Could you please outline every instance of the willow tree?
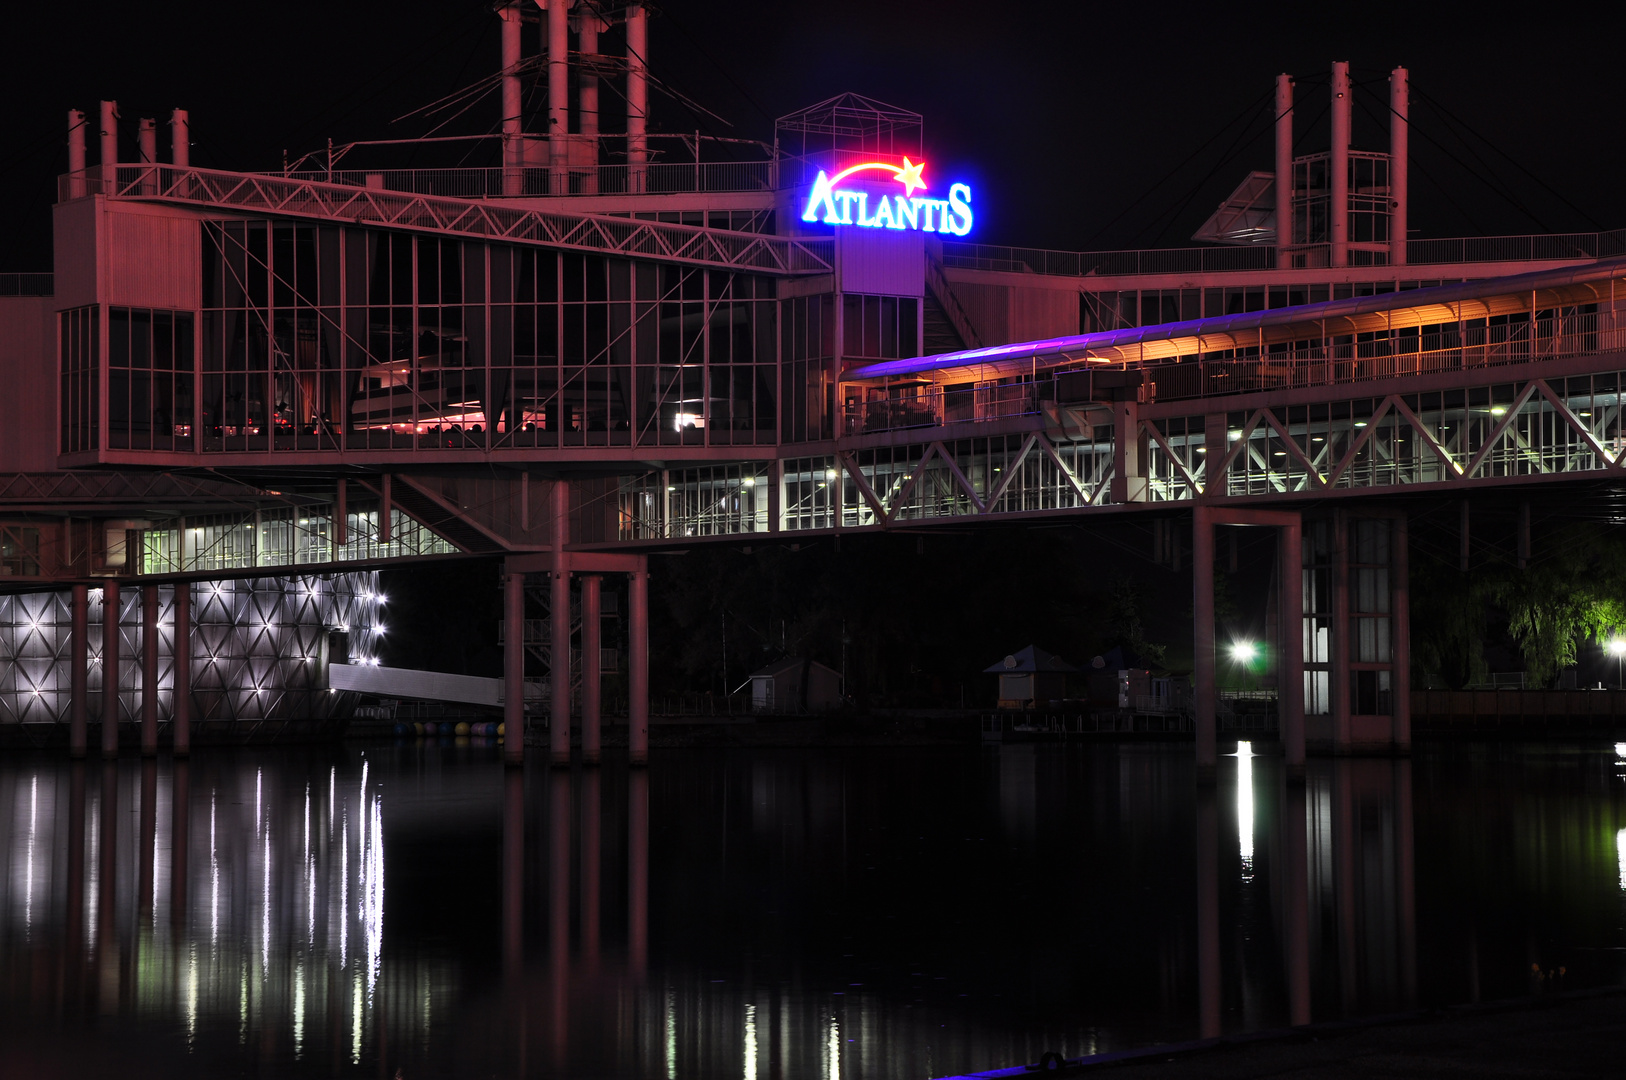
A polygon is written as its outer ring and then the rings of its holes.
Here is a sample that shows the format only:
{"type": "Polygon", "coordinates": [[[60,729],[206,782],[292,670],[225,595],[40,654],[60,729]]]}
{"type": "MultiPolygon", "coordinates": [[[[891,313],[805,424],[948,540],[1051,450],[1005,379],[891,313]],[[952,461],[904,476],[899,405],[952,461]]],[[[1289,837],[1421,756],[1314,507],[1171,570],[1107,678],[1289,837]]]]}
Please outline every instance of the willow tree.
{"type": "Polygon", "coordinates": [[[1505,563],[1491,569],[1483,578],[1484,593],[1507,614],[1509,633],[1519,645],[1530,681],[1538,686],[1551,686],[1561,669],[1575,663],[1578,644],[1590,638],[1601,639],[1626,625],[1626,542],[1617,531],[1589,523],[1567,525],[1545,536],[1539,553],[1523,571],[1505,563]]]}

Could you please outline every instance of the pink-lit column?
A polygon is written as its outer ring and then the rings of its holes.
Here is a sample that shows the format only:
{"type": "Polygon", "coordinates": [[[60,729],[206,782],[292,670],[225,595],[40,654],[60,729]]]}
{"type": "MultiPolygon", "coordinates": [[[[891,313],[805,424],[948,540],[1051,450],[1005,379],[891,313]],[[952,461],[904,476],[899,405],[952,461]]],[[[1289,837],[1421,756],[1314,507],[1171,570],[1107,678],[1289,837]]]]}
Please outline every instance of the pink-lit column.
{"type": "Polygon", "coordinates": [[[1333,752],[1337,754],[1349,754],[1352,744],[1351,644],[1354,637],[1350,614],[1349,577],[1349,517],[1342,511],[1335,511],[1333,516],[1334,538],[1333,582],[1333,634],[1330,642],[1332,666],[1331,690],[1332,696],[1333,752]]]}
{"type": "Polygon", "coordinates": [[[1330,192],[1329,221],[1331,265],[1339,267],[1348,265],[1349,153],[1351,118],[1351,91],[1347,62],[1336,62],[1332,65],[1331,106],[1331,144],[1329,184],[1330,192]]]}
{"type": "Polygon", "coordinates": [[[517,68],[521,60],[522,42],[521,6],[511,3],[497,9],[501,21],[501,55],[502,145],[503,159],[502,192],[505,196],[517,196],[523,192],[522,83],[517,68]]]}
{"type": "Polygon", "coordinates": [[[108,579],[103,583],[103,603],[102,622],[103,636],[102,715],[102,752],[104,757],[116,757],[118,752],[120,703],[119,657],[120,653],[120,586],[116,580],[108,579]]]}
{"type": "Polygon", "coordinates": [[[638,568],[630,575],[629,600],[629,690],[628,711],[630,762],[635,765],[647,764],[649,755],[648,602],[648,581],[647,556],[638,556],[638,568]]]}
{"type": "Polygon", "coordinates": [[[1214,629],[1214,527],[1211,510],[1199,504],[1193,511],[1194,624],[1194,700],[1197,778],[1200,783],[1213,783],[1217,766],[1216,667],[1214,629]]]}
{"type": "MultiPolygon", "coordinates": [[[[578,105],[578,130],[582,135],[596,138],[599,132],[599,81],[591,61],[583,63],[579,74],[578,105]]],[[[590,9],[580,11],[578,38],[579,53],[585,58],[597,56],[599,49],[599,32],[601,28],[599,16],[590,9]]],[[[597,159],[595,142],[595,160],[597,159]]]]}
{"type": "Polygon", "coordinates": [[[170,123],[171,127],[171,158],[173,165],[179,168],[188,168],[190,160],[189,150],[190,146],[190,127],[188,110],[177,108],[172,110],[170,123]]]}
{"type": "Polygon", "coordinates": [[[601,729],[601,627],[600,596],[601,577],[597,575],[585,575],[581,578],[582,656],[582,685],[581,708],[582,730],[582,757],[584,764],[597,764],[600,757],[601,729]]]}
{"type": "Polygon", "coordinates": [[[549,194],[568,194],[566,167],[569,150],[569,3],[565,0],[549,0],[546,6],[547,52],[546,62],[548,87],[550,162],[549,194]]]}
{"type": "Polygon", "coordinates": [[[1409,589],[1409,530],[1407,517],[1403,513],[1394,520],[1393,535],[1393,567],[1391,607],[1393,652],[1391,661],[1393,694],[1392,723],[1392,743],[1396,752],[1409,755],[1412,743],[1411,716],[1409,589]]]}
{"type": "Polygon", "coordinates": [[[525,657],[524,620],[525,574],[508,568],[504,584],[504,757],[509,764],[522,764],[524,757],[525,717],[525,684],[524,679],[525,657]]]}
{"type": "Polygon", "coordinates": [[[68,114],[68,167],[69,179],[68,198],[79,198],[87,194],[86,185],[86,121],[84,113],[79,110],[70,110],[68,114]]]}
{"type": "Polygon", "coordinates": [[[159,595],[157,585],[142,586],[141,728],[140,749],[144,757],[156,755],[158,738],[158,636],[159,595]]]}
{"type": "Polygon", "coordinates": [[[1409,76],[1406,68],[1396,67],[1390,78],[1390,265],[1404,265],[1407,261],[1408,213],[1409,107],[1409,76]]]}
{"type": "Polygon", "coordinates": [[[647,121],[647,57],[648,53],[647,24],[648,12],[639,0],[634,0],[626,9],[625,18],[626,61],[627,65],[626,88],[627,115],[626,126],[627,145],[626,150],[629,170],[627,191],[639,194],[645,190],[648,157],[646,129],[647,121]]]}
{"type": "Polygon", "coordinates": [[[118,111],[116,102],[103,100],[100,104],[100,159],[102,185],[101,192],[112,193],[116,180],[116,167],[118,160],[117,129],[118,111]]]}
{"type": "Polygon", "coordinates": [[[69,726],[70,742],[70,756],[76,759],[84,758],[87,752],[88,700],[88,585],[73,585],[71,606],[70,676],[69,726]]]}
{"type": "Polygon", "coordinates": [[[553,569],[551,575],[550,619],[550,761],[555,765],[568,765],[570,756],[571,726],[571,672],[572,668],[569,555],[565,548],[569,538],[569,483],[561,479],[554,482],[552,492],[553,569]]]}
{"type": "Polygon", "coordinates": [[[173,665],[172,742],[174,754],[178,757],[188,756],[190,749],[191,703],[191,582],[180,581],[175,584],[173,602],[173,665]]]}
{"type": "Polygon", "coordinates": [[[139,164],[152,167],[141,172],[140,190],[142,194],[154,194],[157,190],[156,164],[157,160],[157,138],[155,121],[151,118],[140,118],[138,126],[138,148],[139,164]]]}
{"type": "Polygon", "coordinates": [[[1277,268],[1286,268],[1292,262],[1287,253],[1293,241],[1293,127],[1294,83],[1290,75],[1284,73],[1277,76],[1275,100],[1275,196],[1277,268]]]}

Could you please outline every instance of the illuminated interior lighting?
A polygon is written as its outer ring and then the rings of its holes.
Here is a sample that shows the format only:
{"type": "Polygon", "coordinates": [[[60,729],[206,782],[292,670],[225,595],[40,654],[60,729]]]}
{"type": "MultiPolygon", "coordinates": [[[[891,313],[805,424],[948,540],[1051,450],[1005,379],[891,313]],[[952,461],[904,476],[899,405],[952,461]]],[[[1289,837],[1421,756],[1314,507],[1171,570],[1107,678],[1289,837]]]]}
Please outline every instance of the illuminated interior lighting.
{"type": "Polygon", "coordinates": [[[1492,406],[1489,411],[1491,416],[1504,416],[1507,411],[1506,406],[1492,406]]]}
{"type": "Polygon", "coordinates": [[[1367,421],[1356,421],[1354,425],[1357,428],[1363,428],[1367,426],[1367,421]]]}
{"type": "Polygon", "coordinates": [[[825,479],[832,481],[837,478],[837,473],[834,469],[826,470],[825,479]]]}

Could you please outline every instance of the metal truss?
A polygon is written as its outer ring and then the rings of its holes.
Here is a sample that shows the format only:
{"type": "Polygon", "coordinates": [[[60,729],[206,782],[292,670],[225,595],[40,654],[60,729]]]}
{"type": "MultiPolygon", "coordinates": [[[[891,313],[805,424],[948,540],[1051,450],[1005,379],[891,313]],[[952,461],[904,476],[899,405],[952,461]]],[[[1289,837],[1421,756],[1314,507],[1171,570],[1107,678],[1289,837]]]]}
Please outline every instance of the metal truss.
{"type": "Polygon", "coordinates": [[[0,511],[35,506],[53,508],[81,504],[105,505],[111,503],[202,503],[218,505],[250,506],[261,502],[286,504],[289,500],[242,483],[168,472],[59,471],[40,473],[0,473],[0,511]]]}
{"type": "Polygon", "coordinates": [[[498,202],[396,192],[276,176],[157,165],[118,165],[113,180],[87,174],[62,177],[61,199],[82,192],[135,201],[151,201],[392,228],[651,259],[733,270],[786,275],[822,274],[834,272],[833,240],[795,239],[627,218],[515,207],[498,202]]]}

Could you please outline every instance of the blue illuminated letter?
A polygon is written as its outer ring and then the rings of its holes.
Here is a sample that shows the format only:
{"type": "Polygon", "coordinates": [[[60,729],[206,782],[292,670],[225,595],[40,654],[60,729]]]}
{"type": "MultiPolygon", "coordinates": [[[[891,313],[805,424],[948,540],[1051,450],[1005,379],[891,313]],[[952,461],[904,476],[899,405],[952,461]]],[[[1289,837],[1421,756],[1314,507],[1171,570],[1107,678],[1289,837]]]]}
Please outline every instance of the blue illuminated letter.
{"type": "Polygon", "coordinates": [[[818,219],[818,209],[823,206],[823,223],[832,224],[841,219],[834,205],[831,185],[825,172],[820,170],[815,181],[802,217],[803,222],[812,222],[818,219]]]}
{"type": "Polygon", "coordinates": [[[945,220],[944,224],[951,233],[958,236],[964,236],[972,229],[973,217],[970,207],[971,194],[969,187],[962,183],[955,183],[950,188],[949,209],[955,217],[953,221],[945,220]]]}
{"type": "Polygon", "coordinates": [[[877,210],[872,223],[874,227],[901,228],[900,224],[895,220],[892,208],[892,200],[884,195],[879,200],[877,210]]]}
{"type": "Polygon", "coordinates": [[[920,226],[918,219],[918,200],[910,199],[899,195],[896,199],[896,212],[894,228],[902,229],[906,228],[918,230],[920,226]]]}

